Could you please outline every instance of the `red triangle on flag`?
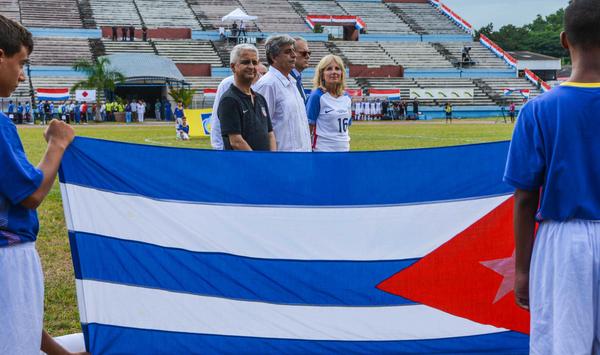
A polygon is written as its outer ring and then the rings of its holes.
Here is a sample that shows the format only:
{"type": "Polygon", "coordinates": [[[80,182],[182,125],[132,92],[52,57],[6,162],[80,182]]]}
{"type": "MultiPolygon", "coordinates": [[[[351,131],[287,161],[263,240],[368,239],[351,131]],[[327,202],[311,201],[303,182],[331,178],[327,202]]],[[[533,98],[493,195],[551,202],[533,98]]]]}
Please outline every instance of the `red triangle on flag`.
{"type": "Polygon", "coordinates": [[[529,313],[515,305],[513,288],[514,276],[514,263],[513,198],[511,197],[496,208],[452,239],[408,268],[392,276],[378,285],[379,289],[446,312],[461,317],[480,323],[529,334],[529,313]]]}

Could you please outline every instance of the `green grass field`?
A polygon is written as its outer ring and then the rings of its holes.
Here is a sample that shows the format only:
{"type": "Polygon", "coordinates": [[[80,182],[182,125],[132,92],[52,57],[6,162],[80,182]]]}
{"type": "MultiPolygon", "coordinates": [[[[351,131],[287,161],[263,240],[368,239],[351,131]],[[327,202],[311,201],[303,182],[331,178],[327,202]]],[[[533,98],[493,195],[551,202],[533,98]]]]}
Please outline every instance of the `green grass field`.
{"type": "MultiPolygon", "coordinates": [[[[45,276],[45,328],[53,335],[61,335],[80,331],[75,290],[74,277],[60,194],[57,182],[38,211],[41,225],[37,246],[42,259],[45,276]]],[[[391,123],[361,123],[353,125],[351,129],[351,150],[385,150],[430,147],[469,144],[510,139],[513,125],[500,123],[495,124],[493,119],[486,120],[455,120],[452,125],[447,125],[441,120],[431,122],[391,123]]],[[[195,148],[210,148],[209,139],[204,137],[186,142],[176,141],[173,125],[143,125],[91,125],[75,127],[77,135],[128,142],[195,148]]],[[[30,161],[37,164],[45,151],[45,143],[42,135],[43,127],[19,126],[19,132],[30,161]]]]}

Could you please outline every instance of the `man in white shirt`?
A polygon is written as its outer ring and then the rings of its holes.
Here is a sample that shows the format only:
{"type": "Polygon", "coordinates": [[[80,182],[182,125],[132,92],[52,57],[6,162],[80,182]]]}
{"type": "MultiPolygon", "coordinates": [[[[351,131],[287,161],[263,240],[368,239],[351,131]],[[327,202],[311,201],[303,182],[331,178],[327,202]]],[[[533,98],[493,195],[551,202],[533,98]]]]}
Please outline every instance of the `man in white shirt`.
{"type": "Polygon", "coordinates": [[[144,101],[142,100],[141,99],[137,105],[137,116],[138,122],[143,123],[144,121],[144,116],[146,107],[144,101]]]}
{"type": "Polygon", "coordinates": [[[308,122],[304,101],[297,88],[296,81],[290,74],[295,65],[296,57],[295,40],[288,35],[276,35],[268,38],[265,44],[267,60],[271,66],[268,73],[255,84],[254,90],[262,95],[266,100],[273,126],[278,151],[312,152],[308,122]]]}
{"type": "MultiPolygon", "coordinates": [[[[211,115],[210,124],[211,129],[210,134],[211,145],[214,150],[224,150],[223,139],[221,133],[220,122],[218,116],[218,108],[222,95],[230,88],[234,81],[234,77],[235,76],[231,75],[222,80],[217,89],[211,115]]],[[[256,70],[257,70],[257,75],[255,78],[255,82],[267,73],[267,68],[260,62],[256,70]]]]}

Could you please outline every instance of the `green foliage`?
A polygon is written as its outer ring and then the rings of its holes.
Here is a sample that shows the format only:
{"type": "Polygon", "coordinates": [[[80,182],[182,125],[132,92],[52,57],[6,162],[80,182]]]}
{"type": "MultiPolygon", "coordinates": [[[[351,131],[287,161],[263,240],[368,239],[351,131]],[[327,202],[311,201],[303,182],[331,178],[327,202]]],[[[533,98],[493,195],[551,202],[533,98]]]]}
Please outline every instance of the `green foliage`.
{"type": "Polygon", "coordinates": [[[71,92],[80,89],[96,89],[98,93],[103,92],[106,97],[109,92],[114,92],[117,84],[125,81],[126,79],[123,74],[115,70],[110,69],[110,61],[107,57],[102,57],[97,60],[92,62],[85,60],[79,60],[72,66],[75,71],[81,72],[86,75],[86,79],[78,82],[71,88],[71,92]]]}
{"type": "Polygon", "coordinates": [[[316,24],[314,27],[314,28],[313,32],[316,33],[323,33],[324,29],[322,25],[320,24],[316,24]]]}
{"type": "Polygon", "coordinates": [[[563,31],[564,9],[559,9],[556,13],[543,17],[539,14],[532,23],[519,27],[512,25],[506,25],[495,31],[492,23],[481,28],[475,32],[475,36],[478,38],[480,34],[484,34],[501,47],[508,51],[530,51],[564,59],[568,59],[568,52],[560,45],[560,33],[563,31]]]}
{"type": "Polygon", "coordinates": [[[173,99],[176,102],[182,101],[184,108],[188,108],[192,105],[192,100],[196,90],[194,89],[189,89],[182,87],[180,88],[172,88],[169,90],[169,94],[173,99]]]}

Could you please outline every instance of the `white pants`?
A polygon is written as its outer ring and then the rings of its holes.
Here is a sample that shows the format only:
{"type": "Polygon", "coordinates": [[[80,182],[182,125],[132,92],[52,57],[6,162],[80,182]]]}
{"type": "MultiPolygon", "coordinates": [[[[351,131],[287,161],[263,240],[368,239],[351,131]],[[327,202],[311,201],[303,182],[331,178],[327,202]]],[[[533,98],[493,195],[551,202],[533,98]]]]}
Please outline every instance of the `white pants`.
{"type": "Polygon", "coordinates": [[[599,302],[600,280],[600,222],[576,220],[565,222],[543,221],[539,228],[534,246],[530,272],[530,300],[531,322],[530,355],[569,355],[600,354],[600,306],[599,302]]]}
{"type": "Polygon", "coordinates": [[[33,242],[0,248],[0,354],[23,355],[36,354],[40,352],[43,323],[44,299],[44,290],[43,277],[40,260],[33,242]]]}

